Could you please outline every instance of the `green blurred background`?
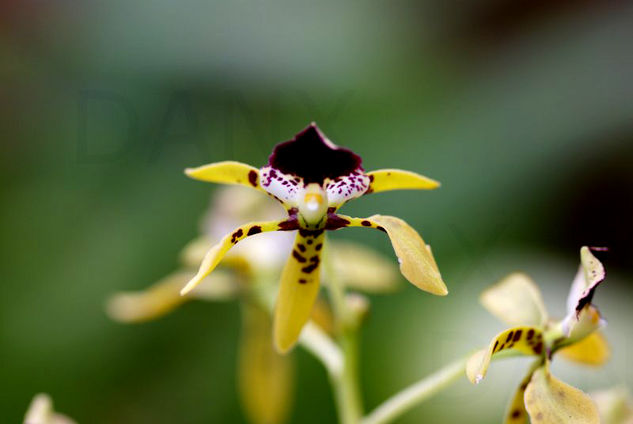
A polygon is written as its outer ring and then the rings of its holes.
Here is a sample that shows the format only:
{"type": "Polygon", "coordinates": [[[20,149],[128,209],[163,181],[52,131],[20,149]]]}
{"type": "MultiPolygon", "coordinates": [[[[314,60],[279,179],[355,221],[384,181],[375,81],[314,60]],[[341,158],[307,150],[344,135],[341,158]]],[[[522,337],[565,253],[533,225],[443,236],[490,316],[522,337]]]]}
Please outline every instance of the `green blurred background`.
{"type": "MultiPolygon", "coordinates": [[[[230,158],[261,166],[275,142],[286,140],[313,120],[333,141],[361,153],[366,169],[394,167],[418,171],[443,182],[435,192],[396,192],[369,196],[349,204],[344,212],[360,216],[379,212],[401,216],[420,231],[433,248],[451,294],[439,299],[405,285],[397,295],[372,298],[372,313],[362,334],[362,384],[367,408],[372,408],[397,389],[485,342],[503,327],[477,304],[478,292],[509,272],[524,269],[542,286],[552,315],[563,315],[565,294],[576,270],[580,245],[608,246],[610,251],[601,255],[609,275],[595,299],[609,323],[606,333],[615,349],[611,362],[599,371],[554,362],[556,376],[587,390],[633,382],[632,278],[633,236],[633,6],[630,2],[548,1],[407,1],[375,2],[123,1],[10,1],[0,2],[1,124],[1,240],[2,268],[0,307],[0,418],[3,423],[19,423],[33,394],[50,392],[58,408],[83,423],[244,423],[236,393],[235,358],[240,323],[237,303],[193,303],[156,322],[134,326],[114,324],[104,315],[103,301],[116,290],[141,289],[176,268],[180,248],[198,233],[198,222],[215,188],[183,177],[184,167],[230,158]]],[[[453,422],[486,423],[499,421],[509,393],[524,373],[523,363],[496,363],[486,381],[476,388],[463,381],[408,414],[400,423],[453,422]]],[[[298,348],[299,378],[292,423],[335,422],[335,413],[324,369],[298,348]]],[[[382,235],[348,229],[333,236],[364,241],[391,256],[390,247],[382,235]]]]}

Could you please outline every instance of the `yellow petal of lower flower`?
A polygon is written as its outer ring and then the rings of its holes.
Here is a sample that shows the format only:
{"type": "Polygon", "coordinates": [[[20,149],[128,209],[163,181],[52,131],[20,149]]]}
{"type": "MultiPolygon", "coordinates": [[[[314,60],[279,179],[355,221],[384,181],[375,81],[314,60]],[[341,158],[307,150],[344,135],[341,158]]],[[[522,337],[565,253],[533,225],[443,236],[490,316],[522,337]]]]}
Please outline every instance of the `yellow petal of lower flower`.
{"type": "Polygon", "coordinates": [[[185,171],[186,175],[194,179],[209,182],[225,184],[238,184],[248,186],[263,191],[260,185],[259,169],[246,164],[234,161],[224,161],[222,162],[213,163],[194,168],[187,168],[185,171]]]}
{"type": "Polygon", "coordinates": [[[328,243],[329,253],[334,270],[337,274],[340,281],[346,286],[350,288],[372,293],[381,293],[392,292],[398,287],[399,275],[396,267],[392,262],[374,251],[357,243],[342,241],[334,241],[330,240],[328,243]]]}
{"type": "Polygon", "coordinates": [[[418,233],[404,221],[398,218],[390,216],[376,215],[366,218],[355,218],[339,215],[343,220],[348,221],[344,226],[351,226],[380,229],[386,232],[389,237],[400,264],[400,271],[406,279],[420,289],[436,295],[447,295],[448,291],[440,273],[430,249],[418,233]]]}
{"type": "Polygon", "coordinates": [[[367,173],[371,181],[367,193],[406,189],[421,189],[428,190],[438,188],[441,184],[434,180],[419,174],[409,171],[394,169],[375,170],[367,173]]]}
{"type": "Polygon", "coordinates": [[[285,352],[292,348],[296,342],[304,325],[309,318],[319,290],[321,269],[320,264],[320,255],[325,240],[324,233],[316,234],[303,234],[300,230],[297,234],[291,255],[288,259],[282,273],[280,287],[275,310],[274,329],[274,338],[277,349],[281,352],[285,352]]]}
{"type": "Polygon", "coordinates": [[[205,278],[197,291],[190,296],[180,296],[179,292],[183,285],[194,276],[196,272],[184,270],[172,273],[144,291],[134,292],[124,292],[116,294],[109,299],[106,305],[106,310],[111,319],[124,323],[142,322],[159,318],[170,312],[192,297],[210,300],[224,300],[234,297],[238,290],[239,286],[230,273],[218,271],[205,278]]]}
{"type": "Polygon", "coordinates": [[[525,406],[533,423],[552,424],[565,424],[569,423],[580,424],[599,424],[600,422],[597,409],[591,398],[581,391],[557,379],[551,375],[547,366],[543,366],[535,371],[525,393],[525,406]]]}
{"type": "Polygon", "coordinates": [[[280,424],[286,421],[293,396],[294,384],[294,364],[292,357],[281,355],[274,349],[272,338],[272,324],[270,314],[262,308],[246,303],[243,309],[243,330],[240,344],[238,370],[239,391],[242,403],[250,422],[256,424],[280,424]]]}
{"type": "Polygon", "coordinates": [[[25,415],[24,424],[75,424],[75,421],[64,415],[54,411],[51,398],[46,394],[38,394],[33,399],[25,415]]]}
{"type": "Polygon", "coordinates": [[[539,328],[527,326],[521,326],[512,328],[501,332],[492,339],[488,348],[478,352],[471,357],[467,364],[467,373],[469,380],[473,383],[477,384],[484,378],[490,363],[492,357],[502,351],[512,349],[526,355],[541,355],[543,352],[543,334],[539,328]]]}
{"type": "Polygon", "coordinates": [[[527,387],[537,366],[542,363],[539,359],[530,369],[517,388],[506,410],[503,423],[506,424],[529,424],[528,414],[525,408],[524,395],[527,387]]]}
{"type": "Polygon", "coordinates": [[[547,315],[543,300],[540,291],[534,282],[526,275],[522,273],[514,273],[506,277],[496,284],[484,291],[480,297],[480,301],[486,309],[496,317],[510,325],[524,325],[541,326],[547,319],[547,315]]]}
{"type": "Polygon", "coordinates": [[[333,335],[335,332],[335,326],[333,313],[331,308],[328,302],[321,297],[317,297],[311,312],[310,320],[322,330],[329,335],[333,335]]]}
{"type": "Polygon", "coordinates": [[[213,244],[209,237],[205,236],[200,236],[190,241],[180,252],[180,261],[184,267],[197,267],[204,258],[209,249],[213,244]]]}
{"type": "Polygon", "coordinates": [[[602,365],[607,362],[611,354],[609,346],[603,334],[598,331],[596,331],[578,342],[561,349],[556,353],[563,356],[565,359],[576,362],[595,366],[602,365]]]}
{"type": "Polygon", "coordinates": [[[181,295],[185,295],[195,288],[205,277],[211,273],[230,249],[241,240],[250,236],[264,232],[279,231],[283,230],[279,225],[283,223],[282,219],[278,221],[254,222],[239,227],[225,237],[208,251],[203,260],[197,273],[187,284],[181,291],[181,295]]]}
{"type": "Polygon", "coordinates": [[[633,424],[633,403],[627,389],[623,387],[616,387],[592,393],[591,397],[596,404],[600,415],[602,424],[633,424]]]}

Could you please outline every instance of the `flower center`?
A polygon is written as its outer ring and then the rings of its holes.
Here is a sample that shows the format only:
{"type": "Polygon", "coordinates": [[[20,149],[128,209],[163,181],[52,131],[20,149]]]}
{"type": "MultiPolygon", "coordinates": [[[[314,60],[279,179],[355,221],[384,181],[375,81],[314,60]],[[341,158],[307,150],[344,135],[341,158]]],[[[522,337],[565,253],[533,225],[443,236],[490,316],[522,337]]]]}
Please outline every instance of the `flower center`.
{"type": "Polygon", "coordinates": [[[318,183],[311,183],[306,186],[298,197],[298,205],[299,213],[308,225],[316,225],[320,223],[326,215],[328,204],[327,193],[318,183]]]}

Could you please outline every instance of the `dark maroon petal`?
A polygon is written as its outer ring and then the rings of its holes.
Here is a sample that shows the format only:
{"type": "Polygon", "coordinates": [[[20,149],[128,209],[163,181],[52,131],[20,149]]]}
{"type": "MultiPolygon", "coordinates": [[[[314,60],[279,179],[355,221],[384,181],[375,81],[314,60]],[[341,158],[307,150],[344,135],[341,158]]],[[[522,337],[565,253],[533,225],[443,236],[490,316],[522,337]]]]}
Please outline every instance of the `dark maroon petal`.
{"type": "Polygon", "coordinates": [[[294,175],[303,178],[305,184],[314,183],[322,184],[326,178],[333,179],[350,174],[355,171],[362,171],[362,159],[350,150],[336,146],[327,140],[314,123],[313,123],[289,141],[278,144],[269,158],[268,165],[286,174],[294,175]]]}

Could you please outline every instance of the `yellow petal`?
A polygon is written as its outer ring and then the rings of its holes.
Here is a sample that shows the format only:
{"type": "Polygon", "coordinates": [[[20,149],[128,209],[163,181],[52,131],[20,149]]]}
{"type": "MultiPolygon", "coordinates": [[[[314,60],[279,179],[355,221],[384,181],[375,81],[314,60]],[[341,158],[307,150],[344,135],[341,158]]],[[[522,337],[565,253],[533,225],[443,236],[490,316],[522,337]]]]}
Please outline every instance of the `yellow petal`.
{"type": "Polygon", "coordinates": [[[602,424],[633,424],[633,403],[630,398],[628,391],[622,386],[613,388],[593,393],[591,393],[591,397],[596,404],[600,415],[602,424]]]}
{"type": "Polygon", "coordinates": [[[109,299],[106,305],[106,310],[111,319],[121,322],[128,323],[142,322],[156,319],[170,312],[192,297],[210,300],[226,300],[234,297],[240,287],[230,273],[218,271],[205,278],[197,291],[189,296],[180,296],[179,292],[183,285],[194,276],[196,272],[184,270],[172,273],[144,291],[117,293],[109,299]]]}
{"type": "Polygon", "coordinates": [[[541,326],[547,319],[547,314],[540,291],[533,281],[527,275],[520,273],[513,273],[491,287],[484,291],[480,297],[480,301],[487,310],[495,316],[509,325],[524,325],[541,326]]]}
{"type": "Polygon", "coordinates": [[[607,362],[610,357],[610,348],[605,338],[602,333],[596,331],[578,342],[557,351],[557,354],[561,355],[566,359],[576,362],[595,366],[602,365],[607,362]]]}
{"type": "Polygon", "coordinates": [[[484,378],[490,363],[492,357],[500,352],[512,349],[526,355],[541,355],[543,352],[543,334],[539,328],[527,326],[519,326],[501,332],[492,339],[488,348],[474,354],[469,360],[467,364],[467,373],[469,380],[473,383],[477,384],[484,378]]]}
{"type": "Polygon", "coordinates": [[[200,236],[187,243],[180,253],[180,260],[183,266],[188,267],[197,267],[204,258],[208,251],[213,245],[212,241],[206,236],[200,236]]]}
{"type": "Polygon", "coordinates": [[[419,174],[409,171],[394,169],[383,169],[374,171],[367,173],[371,181],[367,193],[406,189],[421,189],[428,190],[438,188],[441,184],[434,180],[419,174]]]}
{"type": "Polygon", "coordinates": [[[340,218],[347,222],[344,226],[372,228],[385,231],[389,237],[399,262],[402,275],[410,282],[420,289],[436,295],[447,295],[448,291],[440,273],[430,249],[418,233],[404,221],[398,218],[390,216],[376,215],[366,218],[355,218],[339,215],[340,218]]]}
{"type": "Polygon", "coordinates": [[[524,395],[527,387],[537,366],[542,363],[539,359],[530,369],[517,388],[511,400],[506,409],[503,424],[529,424],[528,418],[528,414],[525,408],[524,395]]]}
{"type": "Polygon", "coordinates": [[[181,291],[181,295],[185,295],[195,288],[205,277],[211,273],[230,249],[241,240],[248,237],[262,232],[277,231],[282,231],[280,224],[284,221],[269,221],[265,222],[253,222],[239,227],[225,237],[208,251],[203,260],[197,273],[187,284],[181,291]]]}
{"type": "Polygon", "coordinates": [[[311,312],[310,319],[313,322],[322,330],[329,335],[333,335],[335,331],[334,317],[330,306],[328,302],[323,299],[322,297],[318,297],[316,300],[311,312]]]}
{"type": "Polygon", "coordinates": [[[75,421],[64,415],[54,411],[51,398],[46,394],[38,394],[33,399],[25,415],[24,424],[75,424],[75,421]]]}
{"type": "Polygon", "coordinates": [[[607,324],[602,318],[598,309],[591,304],[587,304],[577,313],[573,313],[562,320],[560,324],[563,332],[567,337],[562,340],[560,345],[572,344],[578,342],[605,325],[607,324]]]}
{"type": "Polygon", "coordinates": [[[296,342],[304,325],[308,321],[319,290],[321,269],[320,264],[320,255],[325,240],[324,231],[317,235],[311,234],[302,234],[300,230],[297,234],[291,255],[288,259],[282,273],[280,287],[275,310],[274,329],[274,338],[277,349],[281,352],[287,352],[296,342]]]}
{"type": "Polygon", "coordinates": [[[286,421],[293,396],[294,384],[294,364],[292,357],[280,355],[273,347],[271,318],[268,312],[254,305],[246,303],[243,309],[243,329],[239,351],[238,376],[240,397],[247,416],[250,422],[256,424],[280,424],[286,421]]]}
{"type": "Polygon", "coordinates": [[[591,398],[581,391],[557,379],[550,374],[547,366],[543,366],[535,371],[525,393],[525,405],[533,423],[546,424],[565,424],[569,423],[580,424],[600,424],[598,412],[596,407],[591,398]]]}
{"type": "Polygon", "coordinates": [[[259,169],[246,164],[234,161],[224,161],[222,162],[213,163],[194,168],[187,168],[185,171],[186,175],[194,179],[209,182],[225,184],[238,184],[248,186],[263,191],[260,186],[259,169]]]}
{"type": "Polygon", "coordinates": [[[396,267],[392,262],[376,252],[360,244],[346,241],[334,241],[330,240],[328,244],[329,254],[334,270],[337,274],[340,281],[346,286],[350,288],[372,293],[383,293],[395,291],[399,284],[399,275],[396,267]]]}

